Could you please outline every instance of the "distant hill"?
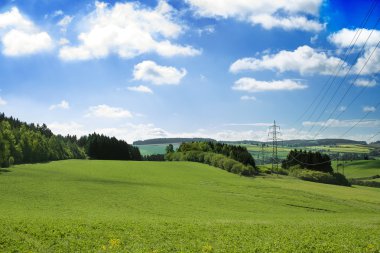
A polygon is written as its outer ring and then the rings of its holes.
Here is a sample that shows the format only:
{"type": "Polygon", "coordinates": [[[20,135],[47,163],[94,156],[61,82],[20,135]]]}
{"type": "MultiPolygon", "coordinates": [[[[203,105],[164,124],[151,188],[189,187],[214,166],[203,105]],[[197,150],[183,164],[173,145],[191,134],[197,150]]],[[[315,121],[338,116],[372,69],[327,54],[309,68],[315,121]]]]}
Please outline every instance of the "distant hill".
{"type": "Polygon", "coordinates": [[[164,144],[172,144],[176,143],[193,142],[197,142],[204,141],[209,142],[207,141],[216,142],[216,140],[209,138],[155,138],[157,139],[153,139],[141,140],[133,142],[133,145],[145,145],[164,144]]]}
{"type": "MultiPolygon", "coordinates": [[[[328,139],[306,140],[302,140],[289,140],[281,141],[280,144],[282,145],[294,147],[317,146],[345,144],[350,144],[367,145],[366,141],[357,141],[345,139],[328,139]]],[[[188,142],[205,141],[209,141],[216,142],[216,140],[209,138],[159,138],[155,139],[150,139],[142,141],[135,141],[132,145],[145,145],[164,144],[168,144],[188,142]]],[[[240,141],[217,141],[223,143],[236,145],[243,144],[256,145],[267,144],[271,144],[271,141],[265,142],[258,141],[252,140],[244,140],[240,141]]]]}
{"type": "Polygon", "coordinates": [[[285,145],[290,146],[317,146],[345,144],[351,144],[366,145],[368,144],[364,141],[357,141],[345,139],[318,139],[316,140],[288,140],[281,142],[285,145]]]}
{"type": "MultiPolygon", "coordinates": [[[[343,139],[318,139],[316,140],[291,140],[279,141],[279,145],[282,145],[294,147],[316,146],[317,146],[345,144],[351,144],[366,145],[368,144],[364,141],[358,141],[343,139]]],[[[269,144],[273,143],[271,141],[265,142],[245,140],[243,141],[222,141],[220,142],[231,144],[247,144],[254,145],[269,144]]]]}

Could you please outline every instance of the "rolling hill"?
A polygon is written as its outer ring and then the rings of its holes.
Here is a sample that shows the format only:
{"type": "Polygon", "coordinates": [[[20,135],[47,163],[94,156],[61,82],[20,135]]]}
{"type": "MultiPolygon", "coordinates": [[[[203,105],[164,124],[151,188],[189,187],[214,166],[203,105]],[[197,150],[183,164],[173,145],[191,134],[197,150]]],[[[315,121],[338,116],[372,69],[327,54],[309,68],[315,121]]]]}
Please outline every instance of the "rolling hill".
{"type": "Polygon", "coordinates": [[[72,251],[93,252],[312,252],[377,252],[380,248],[380,189],[363,187],[344,187],[307,182],[288,177],[270,176],[251,178],[241,177],[207,165],[188,162],[153,162],[69,160],[49,163],[18,165],[0,175],[0,252],[68,252],[72,251]]]}

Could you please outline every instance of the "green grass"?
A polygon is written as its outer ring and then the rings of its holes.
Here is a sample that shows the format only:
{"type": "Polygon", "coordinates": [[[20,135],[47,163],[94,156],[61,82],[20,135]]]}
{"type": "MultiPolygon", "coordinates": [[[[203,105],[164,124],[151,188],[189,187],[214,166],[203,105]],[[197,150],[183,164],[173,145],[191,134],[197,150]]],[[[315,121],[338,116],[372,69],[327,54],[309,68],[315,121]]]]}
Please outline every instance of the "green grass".
{"type": "Polygon", "coordinates": [[[0,252],[189,252],[380,252],[380,189],[365,187],[344,187],[306,182],[288,177],[272,176],[249,178],[241,177],[216,168],[201,164],[188,162],[134,162],[112,161],[78,161],[73,160],[40,164],[15,166],[10,172],[0,174],[0,252]]]}
{"type": "MultiPolygon", "coordinates": [[[[376,175],[380,175],[380,160],[359,160],[355,161],[346,161],[344,169],[344,173],[347,178],[361,178],[368,177],[376,175]]],[[[334,161],[332,165],[333,165],[334,170],[336,170],[336,162],[334,161]]],[[[342,173],[342,170],[340,166],[338,171],[342,173]]],[[[339,163],[344,163],[340,161],[339,163]]]]}

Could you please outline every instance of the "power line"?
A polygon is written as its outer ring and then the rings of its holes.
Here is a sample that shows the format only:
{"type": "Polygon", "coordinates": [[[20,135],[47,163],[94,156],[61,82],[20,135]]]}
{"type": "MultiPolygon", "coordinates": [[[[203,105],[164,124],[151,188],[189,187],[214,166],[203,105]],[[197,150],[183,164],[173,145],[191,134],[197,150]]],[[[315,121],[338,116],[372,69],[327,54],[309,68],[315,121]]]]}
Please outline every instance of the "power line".
{"type": "Polygon", "coordinates": [[[374,135],[368,139],[367,140],[368,144],[369,142],[369,141],[373,139],[377,136],[380,135],[380,131],[376,133],[374,135]]]}
{"type": "MultiPolygon", "coordinates": [[[[342,85],[348,76],[348,75],[352,69],[355,65],[353,64],[352,63],[341,82],[338,85],[330,99],[319,115],[316,121],[317,122],[319,121],[322,116],[324,112],[331,103],[338,92],[342,86],[342,85]]],[[[372,36],[374,29],[372,29],[361,49],[357,55],[354,61],[356,62],[365,50],[367,43],[370,37],[372,36]]],[[[340,105],[343,100],[348,93],[348,92],[354,84],[352,82],[349,88],[341,99],[340,101],[334,110],[330,113],[329,117],[330,119],[332,115],[340,105]]],[[[368,62],[370,58],[371,58],[379,43],[378,43],[374,50],[372,52],[369,58],[368,58],[360,72],[361,74],[361,72],[368,62]]],[[[310,132],[311,132],[315,125],[314,123],[309,131],[310,132]]],[[[379,22],[380,18],[379,18],[376,23],[374,27],[375,28],[379,22]]]]}
{"type": "MultiPolygon", "coordinates": [[[[369,61],[372,57],[374,53],[377,49],[380,43],[380,41],[379,41],[372,51],[370,55],[356,76],[355,80],[353,81],[348,89],[342,97],[337,105],[334,109],[330,114],[327,121],[326,122],[328,122],[328,120],[332,118],[332,116],[336,111],[339,107],[344,99],[347,95],[350,90],[354,85],[354,84],[358,78],[361,74],[363,70],[369,61]]],[[[325,125],[327,126],[321,126],[321,127],[317,133],[315,134],[314,139],[321,133],[326,130],[329,126],[330,125],[325,125]]],[[[343,111],[339,114],[341,115],[346,111],[343,111]]],[[[357,98],[358,97],[355,97],[355,101],[357,98]]],[[[379,18],[378,22],[380,20],[379,18]]],[[[352,104],[351,102],[350,105],[352,104]]],[[[362,94],[361,92],[360,94],[362,94]]]]}
{"type": "MultiPolygon", "coordinates": [[[[347,134],[349,132],[363,121],[372,111],[368,111],[357,123],[350,128],[344,133],[339,137],[341,138],[347,134]]],[[[376,110],[379,106],[380,104],[380,102],[375,106],[376,110]]]]}
{"type": "MultiPolygon", "coordinates": [[[[323,87],[318,94],[304,112],[296,121],[297,122],[301,120],[311,108],[313,105],[318,99],[319,96],[320,97],[318,105],[319,104],[320,104],[325,96],[331,88],[334,81],[338,74],[341,70],[348,56],[352,51],[356,43],[362,32],[362,29],[357,29],[354,36],[351,41],[345,52],[344,59],[342,60],[340,65],[335,69],[334,73],[334,79],[330,84],[324,94],[323,91],[327,86],[323,84],[323,87]],[[323,95],[321,97],[320,96],[323,93],[323,95]]],[[[368,20],[376,6],[378,2],[375,0],[373,0],[371,5],[365,17],[360,25],[360,27],[364,27],[368,21],[368,20]]],[[[310,120],[313,115],[315,114],[316,110],[319,107],[315,106],[313,111],[310,115],[307,120],[310,120]]],[[[331,75],[328,80],[324,83],[326,84],[329,83],[332,77],[331,75]]],[[[301,131],[303,127],[302,125],[300,131],[301,131]]]]}

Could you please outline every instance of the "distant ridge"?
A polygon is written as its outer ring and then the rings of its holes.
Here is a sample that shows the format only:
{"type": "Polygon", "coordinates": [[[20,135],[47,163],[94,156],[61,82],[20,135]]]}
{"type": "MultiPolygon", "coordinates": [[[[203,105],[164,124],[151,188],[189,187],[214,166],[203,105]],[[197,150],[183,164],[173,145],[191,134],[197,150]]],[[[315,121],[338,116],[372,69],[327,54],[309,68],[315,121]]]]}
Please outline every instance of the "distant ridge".
{"type": "MultiPolygon", "coordinates": [[[[351,144],[366,145],[368,144],[364,141],[358,141],[346,139],[324,139],[310,140],[297,139],[293,140],[288,140],[280,141],[279,143],[286,146],[295,146],[293,147],[301,146],[299,147],[306,146],[317,146],[330,145],[347,144],[351,144]]],[[[270,141],[265,142],[245,140],[243,141],[220,141],[222,142],[234,144],[249,144],[254,145],[265,144],[269,144],[272,142],[270,141]]]]}
{"type": "Polygon", "coordinates": [[[153,139],[141,140],[133,142],[133,145],[144,145],[163,144],[170,144],[188,142],[197,142],[204,141],[209,142],[207,141],[216,142],[216,140],[209,138],[155,138],[157,139],[153,139]]]}
{"type": "MultiPolygon", "coordinates": [[[[287,140],[281,141],[281,144],[287,146],[299,147],[308,146],[330,145],[347,144],[352,144],[367,145],[366,141],[358,141],[346,139],[328,139],[306,140],[297,139],[295,140],[287,140]]],[[[188,142],[205,141],[209,141],[216,142],[216,139],[206,138],[157,138],[153,139],[141,140],[133,142],[133,145],[145,145],[164,144],[168,144],[188,142]]],[[[240,141],[217,141],[219,142],[231,144],[248,144],[253,145],[268,144],[272,143],[270,141],[266,142],[257,141],[253,140],[244,140],[240,141]]]]}

